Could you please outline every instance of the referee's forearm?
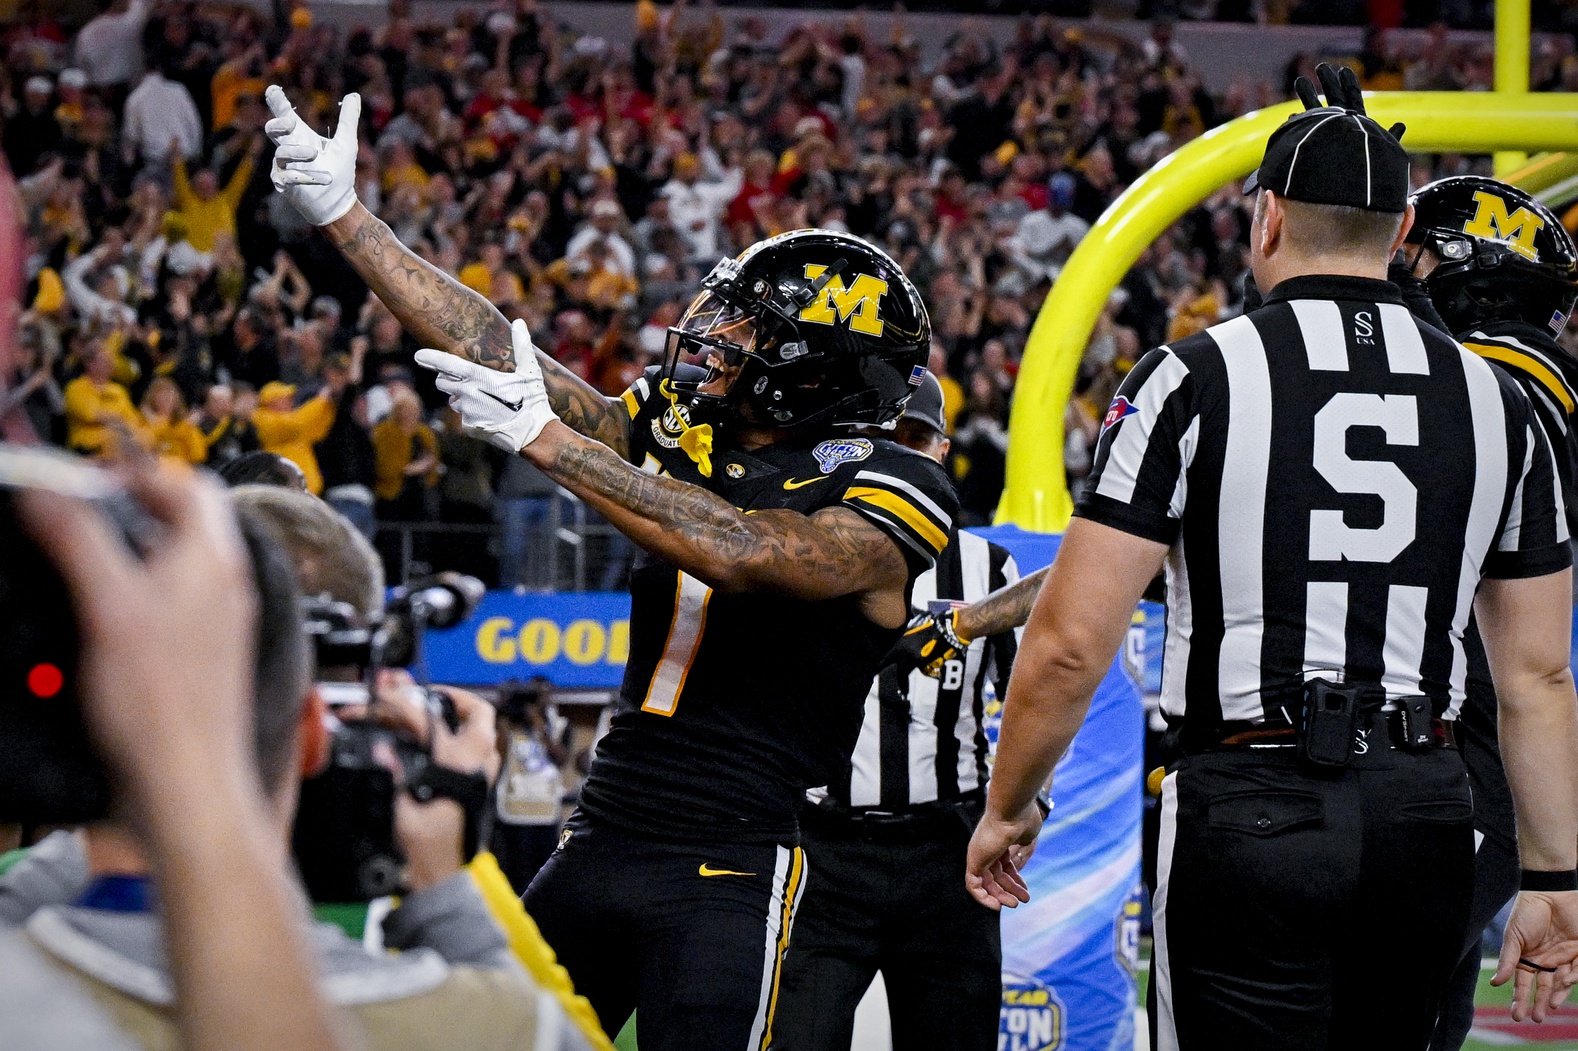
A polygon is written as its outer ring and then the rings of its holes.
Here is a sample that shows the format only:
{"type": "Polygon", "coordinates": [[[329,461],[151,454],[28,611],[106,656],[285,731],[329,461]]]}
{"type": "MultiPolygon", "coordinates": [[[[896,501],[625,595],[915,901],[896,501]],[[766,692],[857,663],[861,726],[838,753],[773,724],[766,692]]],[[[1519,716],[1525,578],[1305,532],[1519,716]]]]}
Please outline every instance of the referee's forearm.
{"type": "Polygon", "coordinates": [[[1501,694],[1499,732],[1505,768],[1514,801],[1520,858],[1524,868],[1543,870],[1569,870],[1578,865],[1578,704],[1570,670],[1563,669],[1560,673],[1524,681],[1513,681],[1501,694]]]}

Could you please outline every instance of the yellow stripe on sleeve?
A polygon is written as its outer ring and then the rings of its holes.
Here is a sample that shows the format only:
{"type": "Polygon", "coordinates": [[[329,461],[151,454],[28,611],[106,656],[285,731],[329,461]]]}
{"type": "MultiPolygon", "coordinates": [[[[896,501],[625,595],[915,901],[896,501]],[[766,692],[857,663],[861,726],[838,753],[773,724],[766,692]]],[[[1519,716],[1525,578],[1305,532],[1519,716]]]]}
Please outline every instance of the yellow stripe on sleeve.
{"type": "Polygon", "coordinates": [[[1483,357],[1507,363],[1530,375],[1550,392],[1563,407],[1566,413],[1571,414],[1578,408],[1565,383],[1543,363],[1529,355],[1500,345],[1465,342],[1464,346],[1483,357]]]}
{"type": "Polygon", "coordinates": [[[622,398],[630,418],[634,420],[639,412],[640,404],[635,395],[633,389],[628,389],[623,393],[622,398]]]}
{"type": "Polygon", "coordinates": [[[906,500],[889,490],[859,486],[850,488],[844,493],[843,500],[860,500],[893,514],[907,525],[938,553],[947,547],[948,539],[947,533],[938,527],[932,520],[906,500]]]}

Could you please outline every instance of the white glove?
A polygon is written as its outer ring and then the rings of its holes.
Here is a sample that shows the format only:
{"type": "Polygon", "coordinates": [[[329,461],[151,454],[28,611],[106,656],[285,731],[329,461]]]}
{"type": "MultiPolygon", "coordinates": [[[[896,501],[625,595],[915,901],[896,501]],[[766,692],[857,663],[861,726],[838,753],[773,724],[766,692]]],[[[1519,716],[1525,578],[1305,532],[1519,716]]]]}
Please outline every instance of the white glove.
{"type": "Polygon", "coordinates": [[[358,149],[357,128],[361,105],[359,93],[350,93],[342,100],[338,125],[332,138],[322,137],[301,121],[282,89],[276,85],[269,85],[264,96],[273,118],[265,124],[264,131],[277,147],[270,175],[274,185],[309,222],[316,226],[326,225],[345,215],[356,202],[355,172],[358,149]]]}
{"type": "Polygon", "coordinates": [[[465,433],[513,454],[530,444],[556,415],[550,405],[534,347],[524,320],[515,320],[511,326],[516,372],[506,373],[438,350],[422,349],[414,355],[417,364],[437,373],[436,387],[449,395],[449,404],[459,413],[465,433]]]}

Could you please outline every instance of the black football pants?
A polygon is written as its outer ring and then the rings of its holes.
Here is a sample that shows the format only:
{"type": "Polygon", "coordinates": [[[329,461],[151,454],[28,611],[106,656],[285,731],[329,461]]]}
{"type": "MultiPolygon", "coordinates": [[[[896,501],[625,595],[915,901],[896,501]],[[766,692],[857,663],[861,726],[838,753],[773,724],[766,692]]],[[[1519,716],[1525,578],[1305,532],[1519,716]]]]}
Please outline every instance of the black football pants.
{"type": "Polygon", "coordinates": [[[641,1051],[762,1051],[770,1042],[782,964],[807,870],[800,847],[770,844],[676,843],[630,833],[579,813],[572,816],[561,844],[528,887],[522,902],[582,995],[590,1001],[610,1038],[616,1036],[635,1010],[641,1051]]]}
{"type": "Polygon", "coordinates": [[[998,914],[974,901],[964,888],[965,855],[971,828],[962,814],[944,811],[912,824],[876,827],[815,815],[802,818],[802,843],[815,874],[796,917],[794,939],[787,957],[775,1035],[774,1051],[850,1051],[855,1010],[879,969],[884,977],[895,1048],[943,1051],[996,1051],[1001,997],[1001,946],[998,914]]]}
{"type": "Polygon", "coordinates": [[[1224,1048],[1288,1051],[1412,1051],[1428,1046],[1442,990],[1461,955],[1474,888],[1471,795],[1461,757],[1449,749],[1413,755],[1374,745],[1345,769],[1324,775],[1306,772],[1289,749],[1228,751],[1181,759],[1163,781],[1150,1013],[1154,1051],[1217,1051],[1224,1048]]]}

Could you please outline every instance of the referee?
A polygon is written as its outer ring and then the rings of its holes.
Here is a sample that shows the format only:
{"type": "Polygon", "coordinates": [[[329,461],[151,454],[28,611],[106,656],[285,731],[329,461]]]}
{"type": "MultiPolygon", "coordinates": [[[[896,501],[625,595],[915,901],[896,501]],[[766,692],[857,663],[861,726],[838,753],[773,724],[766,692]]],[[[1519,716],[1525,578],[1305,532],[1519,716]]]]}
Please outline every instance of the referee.
{"type": "Polygon", "coordinates": [[[1093,476],[1027,627],[1008,697],[986,813],[971,843],[966,882],[980,899],[1011,905],[1029,898],[1014,863],[1041,823],[1032,797],[1072,738],[1148,580],[1166,561],[1169,623],[1161,704],[1177,754],[1162,783],[1151,1017],[1154,1048],[1424,1049],[1442,987],[1460,953],[1473,890],[1473,807],[1452,724],[1464,698],[1464,629],[1474,609],[1499,689],[1501,743],[1517,815],[1522,880],[1497,979],[1518,978],[1512,1015],[1540,1019],[1566,995],[1578,934],[1578,711],[1570,670],[1570,555],[1550,449],[1522,389],[1486,362],[1410,315],[1386,268],[1411,224],[1407,156],[1395,137],[1366,117],[1356,80],[1322,66],[1327,107],[1306,80],[1297,85],[1307,109],[1274,132],[1248,189],[1257,193],[1250,258],[1264,306],[1148,355],[1124,381],[1099,441],[1093,476]]]}
{"type": "MultiPolygon", "coordinates": [[[[920,670],[903,674],[889,659],[870,690],[848,780],[813,791],[801,817],[801,843],[813,873],[796,915],[793,939],[783,967],[782,994],[772,1031],[777,1051],[850,1051],[855,1010],[879,970],[885,978],[894,1047],[996,1051],[1001,997],[1001,947],[997,913],[974,900],[959,882],[970,832],[982,812],[989,748],[981,727],[983,689],[990,674],[1002,695],[1017,646],[1012,629],[952,648],[940,643],[929,655],[933,677],[920,670]]],[[[926,636],[937,615],[1019,581],[1016,564],[1005,548],[957,530],[934,567],[916,580],[911,602],[926,612],[913,619],[907,638],[926,636]]],[[[909,402],[890,439],[941,462],[947,453],[941,386],[929,373],[909,402]]]]}

